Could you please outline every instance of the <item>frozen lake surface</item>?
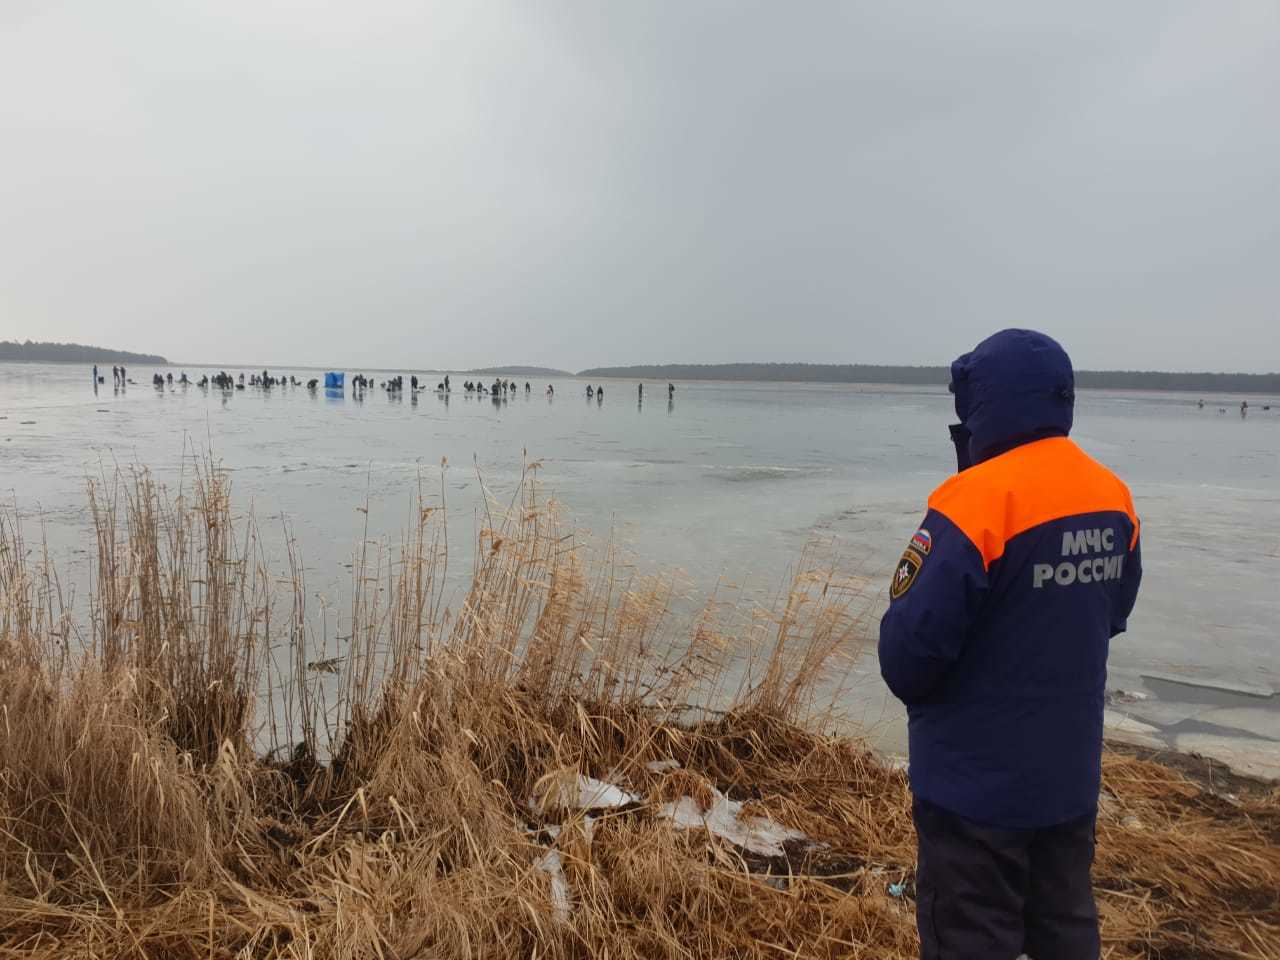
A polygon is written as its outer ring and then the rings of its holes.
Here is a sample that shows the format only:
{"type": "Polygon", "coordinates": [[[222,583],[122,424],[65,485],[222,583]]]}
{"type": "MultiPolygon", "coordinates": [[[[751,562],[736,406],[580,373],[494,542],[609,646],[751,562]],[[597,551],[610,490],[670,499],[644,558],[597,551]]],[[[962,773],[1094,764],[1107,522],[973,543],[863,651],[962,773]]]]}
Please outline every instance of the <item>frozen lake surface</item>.
{"type": "MultiPolygon", "coordinates": [[[[835,536],[846,564],[882,584],[920,518],[928,493],[955,468],[946,429],[953,412],[945,388],[699,382],[679,384],[672,404],[662,383],[649,383],[641,406],[633,382],[606,382],[604,403],[585,400],[586,381],[555,380],[555,399],[545,397],[546,378],[504,404],[462,395],[458,375],[448,402],[433,393],[392,398],[375,388],[361,401],[298,389],[223,392],[194,387],[154,390],[149,367],[129,367],[135,385],[117,393],[108,382],[94,394],[86,366],[0,364],[0,443],[5,491],[26,516],[42,515],[58,560],[83,564],[88,553],[85,479],[113,462],[145,464],[164,478],[176,477],[185,449],[209,446],[233,473],[236,502],[254,508],[269,539],[272,517],[288,516],[319,590],[339,589],[370,498],[370,528],[389,535],[402,528],[420,470],[435,490],[443,457],[453,537],[470,536],[479,499],[476,467],[494,492],[510,494],[526,458],[540,461],[543,492],[564,502],[575,525],[601,536],[612,530],[643,568],[681,568],[708,590],[720,576],[762,593],[778,590],[807,540],[835,536]]],[[[1192,711],[1143,709],[1163,741],[1196,744],[1223,731],[1248,738],[1249,749],[1280,747],[1280,629],[1280,399],[1249,396],[1249,416],[1239,416],[1240,399],[1182,394],[1083,392],[1077,400],[1075,440],[1129,483],[1143,524],[1146,580],[1129,631],[1112,645],[1112,686],[1145,690],[1162,703],[1179,703],[1180,678],[1240,699],[1192,711]]],[[[879,723],[890,746],[900,741],[898,713],[879,687],[873,661],[864,666],[850,706],[861,721],[879,723]]],[[[272,375],[318,376],[315,370],[272,367],[272,375]]],[[[164,368],[199,379],[203,367],[164,368]]]]}

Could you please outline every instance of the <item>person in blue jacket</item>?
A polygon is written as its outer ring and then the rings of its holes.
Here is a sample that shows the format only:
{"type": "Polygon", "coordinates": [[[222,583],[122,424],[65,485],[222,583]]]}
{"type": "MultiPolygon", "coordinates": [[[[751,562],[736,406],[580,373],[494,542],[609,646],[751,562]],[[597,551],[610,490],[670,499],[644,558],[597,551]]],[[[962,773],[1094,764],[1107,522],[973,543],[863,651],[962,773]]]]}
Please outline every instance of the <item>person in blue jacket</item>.
{"type": "Polygon", "coordinates": [[[913,815],[918,835],[917,914],[922,958],[1014,958],[1024,953],[1037,960],[1083,960],[1100,956],[1098,924],[1090,877],[1100,780],[1107,656],[1110,639],[1125,630],[1141,578],[1139,523],[1126,485],[1069,439],[1073,419],[1074,375],[1068,355],[1054,339],[1030,330],[1003,330],[951,364],[952,386],[959,423],[950,428],[960,469],[930,496],[926,515],[895,568],[879,640],[880,671],[889,688],[907,706],[913,815]]]}

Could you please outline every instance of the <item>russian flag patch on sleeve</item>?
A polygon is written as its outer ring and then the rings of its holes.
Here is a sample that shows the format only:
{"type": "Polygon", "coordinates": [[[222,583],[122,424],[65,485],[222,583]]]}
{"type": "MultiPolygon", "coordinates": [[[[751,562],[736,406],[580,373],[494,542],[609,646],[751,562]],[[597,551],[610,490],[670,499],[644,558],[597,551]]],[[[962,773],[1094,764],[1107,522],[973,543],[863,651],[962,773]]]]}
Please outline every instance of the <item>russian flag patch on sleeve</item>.
{"type": "Polygon", "coordinates": [[[931,550],[932,542],[932,538],[930,532],[924,528],[920,528],[912,537],[910,543],[910,547],[916,550],[923,556],[928,556],[931,550]]]}

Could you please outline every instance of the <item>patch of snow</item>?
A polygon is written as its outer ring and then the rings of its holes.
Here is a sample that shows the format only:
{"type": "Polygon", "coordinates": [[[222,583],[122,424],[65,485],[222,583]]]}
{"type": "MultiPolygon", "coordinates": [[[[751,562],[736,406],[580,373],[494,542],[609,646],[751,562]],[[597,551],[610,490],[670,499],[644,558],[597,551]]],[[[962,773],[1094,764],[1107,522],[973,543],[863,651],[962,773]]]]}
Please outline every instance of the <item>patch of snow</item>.
{"type": "Polygon", "coordinates": [[[680,768],[681,764],[674,759],[668,759],[651,761],[646,764],[646,769],[653,773],[661,773],[680,768]]]}
{"type": "Polygon", "coordinates": [[[551,850],[542,856],[535,864],[536,868],[546,873],[550,878],[552,899],[558,920],[566,923],[570,917],[572,905],[568,882],[564,875],[562,860],[559,851],[551,850]]]}
{"type": "Polygon", "coordinates": [[[532,810],[556,808],[591,810],[621,807],[639,802],[639,797],[613,784],[583,775],[579,773],[553,778],[547,783],[542,796],[529,799],[529,805],[532,810]]]}
{"type": "Polygon", "coordinates": [[[713,802],[704,812],[693,798],[683,797],[676,802],[663,805],[658,812],[659,816],[671,819],[677,826],[685,829],[702,827],[733,844],[760,855],[775,857],[784,855],[783,842],[805,838],[802,832],[784,826],[767,817],[742,817],[742,803],[730,800],[712,786],[713,802]]]}
{"type": "Polygon", "coordinates": [[[1109,821],[1118,819],[1120,815],[1120,803],[1116,797],[1104,788],[1100,791],[1098,801],[1098,811],[1099,819],[1109,821]]]}
{"type": "Polygon", "coordinates": [[[628,805],[640,801],[637,796],[610,783],[579,775],[577,782],[578,791],[577,808],[584,809],[612,808],[628,805]]]}

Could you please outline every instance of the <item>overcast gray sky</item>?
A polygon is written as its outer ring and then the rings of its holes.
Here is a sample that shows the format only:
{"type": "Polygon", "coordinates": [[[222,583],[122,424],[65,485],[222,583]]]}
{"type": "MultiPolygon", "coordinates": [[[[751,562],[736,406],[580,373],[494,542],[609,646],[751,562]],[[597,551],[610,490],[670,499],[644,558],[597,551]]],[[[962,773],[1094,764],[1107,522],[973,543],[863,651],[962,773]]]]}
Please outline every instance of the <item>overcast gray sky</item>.
{"type": "Polygon", "coordinates": [[[920,3],[583,2],[431,3],[390,0],[0,0],[0,338],[76,340],[197,360],[424,366],[536,363],[572,368],[611,363],[740,360],[942,363],[1002,325],[1037,325],[1062,339],[1080,367],[1280,370],[1280,4],[1273,0],[1105,0],[920,3]]]}

